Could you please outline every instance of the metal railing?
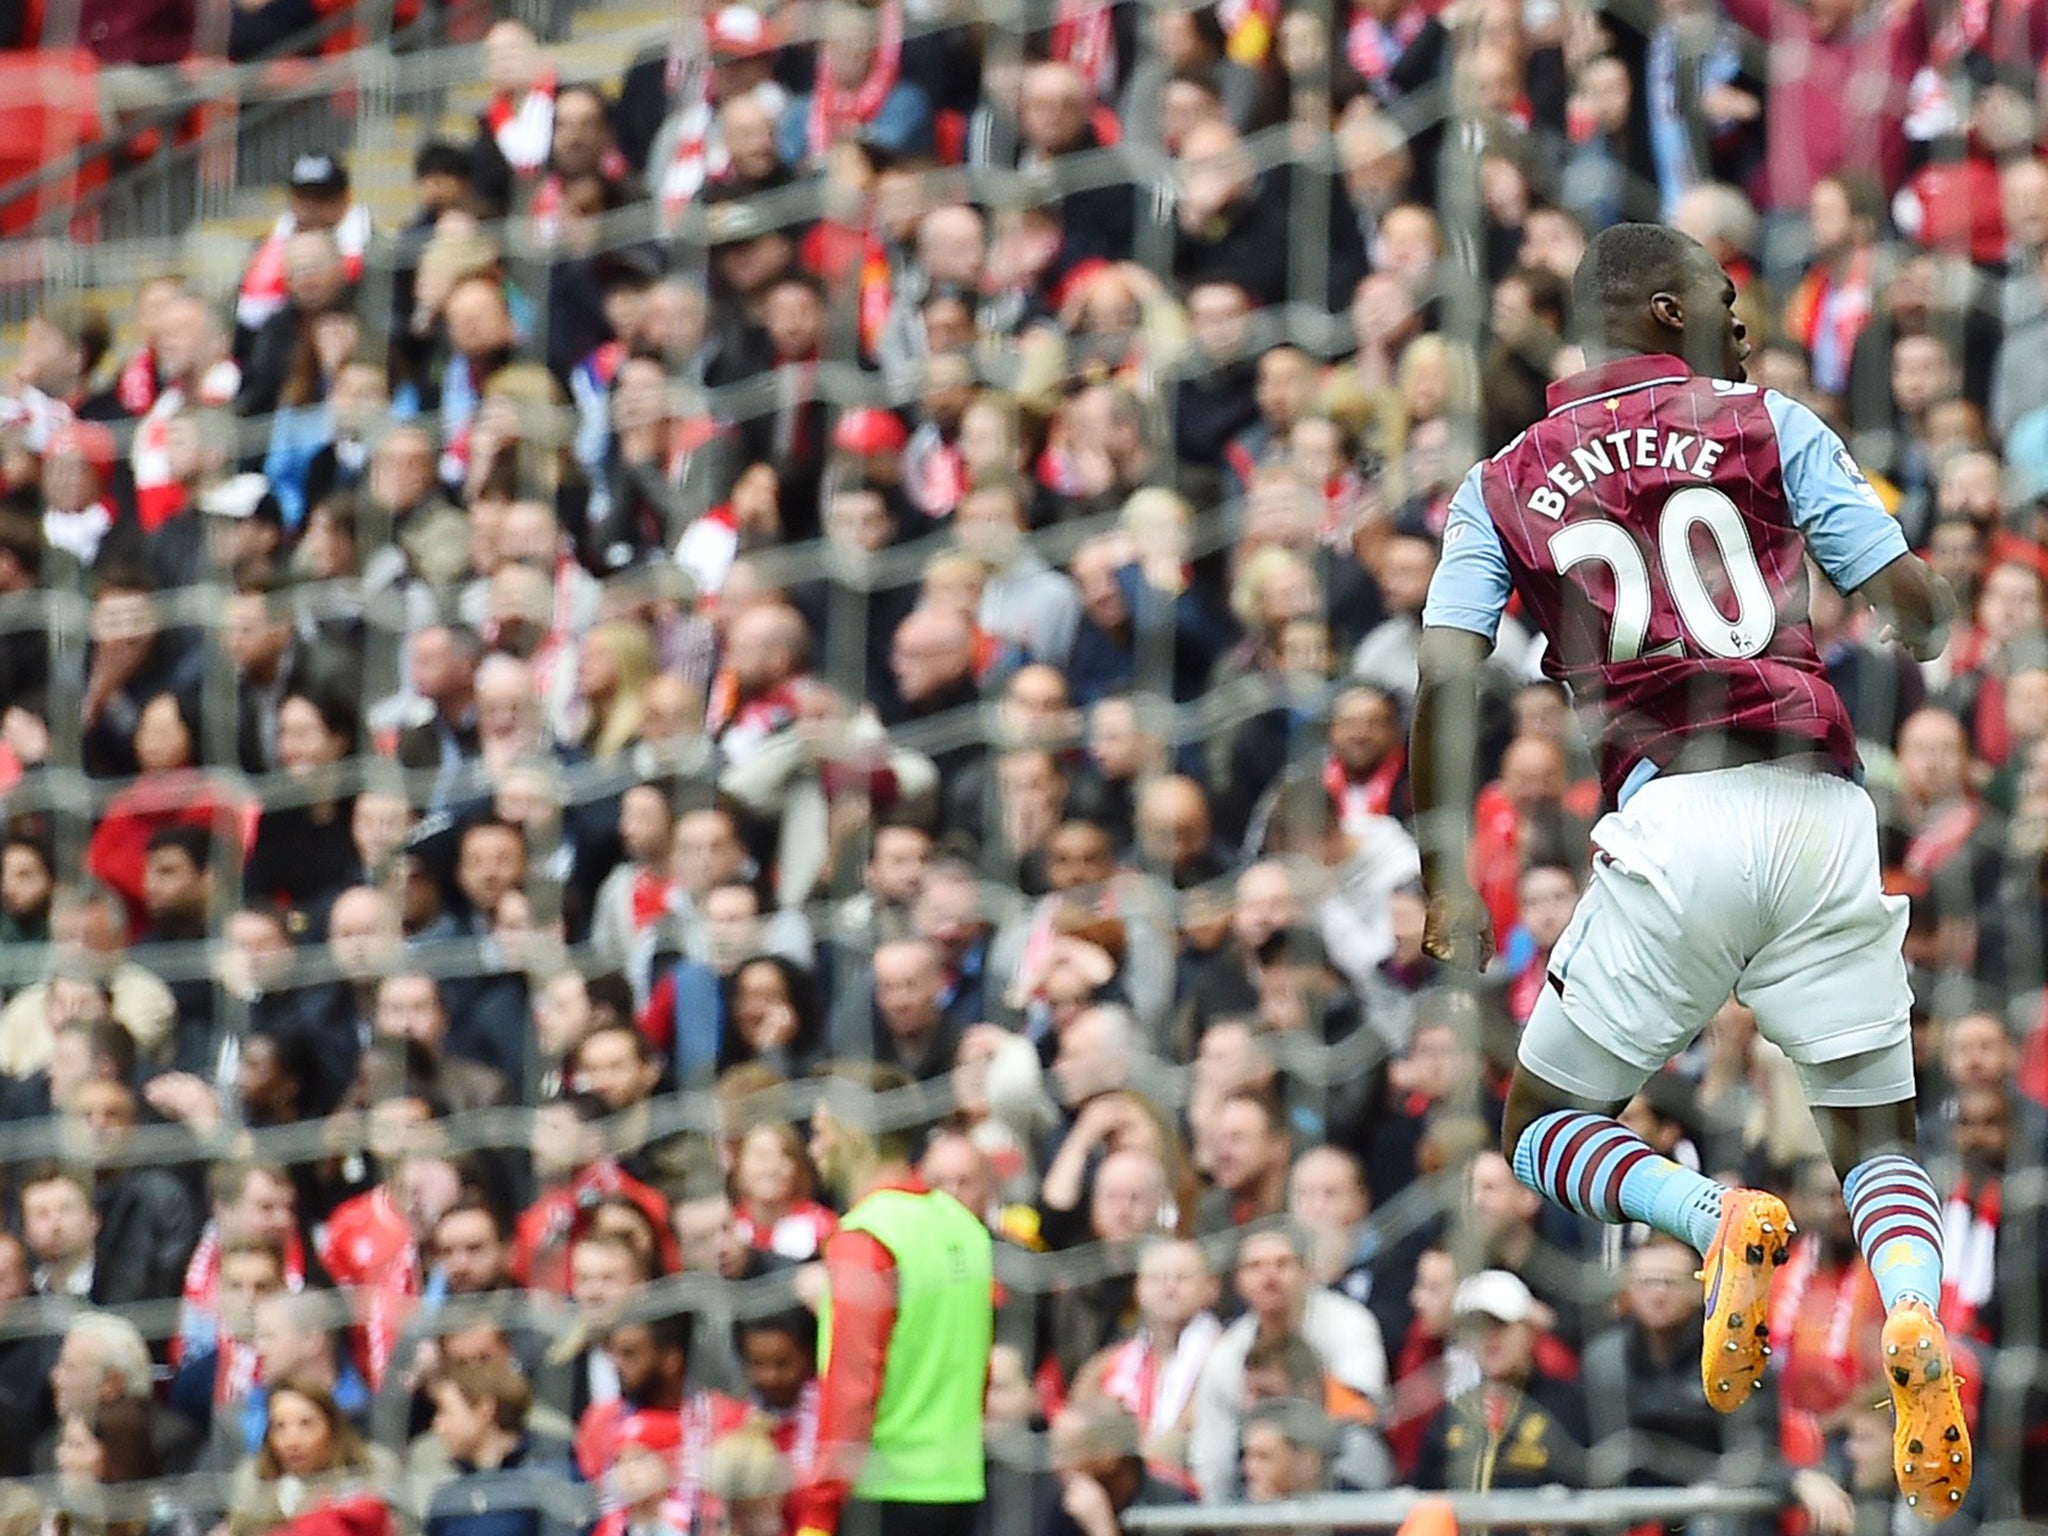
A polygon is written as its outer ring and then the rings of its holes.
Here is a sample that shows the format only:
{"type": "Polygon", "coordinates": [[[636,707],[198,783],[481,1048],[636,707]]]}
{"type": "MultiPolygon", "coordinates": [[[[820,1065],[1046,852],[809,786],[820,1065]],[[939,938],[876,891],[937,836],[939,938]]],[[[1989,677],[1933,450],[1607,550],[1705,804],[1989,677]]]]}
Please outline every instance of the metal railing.
{"type": "Polygon", "coordinates": [[[1443,1493],[1404,1489],[1375,1493],[1333,1493],[1278,1502],[1130,1509],[1119,1516],[1123,1530],[1166,1533],[1296,1531],[1395,1530],[1424,1504],[1447,1505],[1461,1530],[1490,1530],[1502,1527],[1573,1529],[1628,1526],[1653,1521],[1682,1522],[1697,1519],[1737,1519],[1774,1514],[1783,1504],[1779,1496],[1764,1491],[1700,1484],[1685,1488],[1551,1489],[1443,1493]]]}

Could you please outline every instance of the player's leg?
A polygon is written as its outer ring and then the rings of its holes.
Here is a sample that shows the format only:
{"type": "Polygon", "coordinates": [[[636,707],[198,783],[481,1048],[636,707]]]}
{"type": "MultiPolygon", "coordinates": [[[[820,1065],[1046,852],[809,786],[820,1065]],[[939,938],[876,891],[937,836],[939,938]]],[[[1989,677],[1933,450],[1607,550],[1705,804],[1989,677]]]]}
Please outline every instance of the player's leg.
{"type": "Polygon", "coordinates": [[[1761,1382],[1769,1352],[1766,1308],[1771,1274],[1784,1260],[1792,1221],[1781,1199],[1757,1190],[1731,1190],[1659,1154],[1614,1115],[1653,1072],[1684,1048],[1727,999],[1748,957],[1758,921],[1749,859],[1730,845],[1728,830],[1745,828],[1729,774],[1707,774],[1652,782],[1621,812],[1602,819],[1593,839],[1602,850],[1584,901],[1555,948],[1550,979],[1522,1035],[1504,1130],[1509,1158],[1522,1182],[1570,1210],[1610,1223],[1639,1219],[1701,1252],[1708,1305],[1702,1356],[1702,1389],[1721,1412],[1740,1406],[1761,1382]]]}
{"type": "Polygon", "coordinates": [[[1609,1051],[1574,1027],[1555,993],[1545,992],[1526,1027],[1503,1116],[1503,1150],[1521,1183],[1575,1214],[1612,1225],[1638,1220],[1704,1253],[1721,1218],[1723,1186],[1663,1156],[1616,1118],[1649,1073],[1609,1051]]]}
{"type": "Polygon", "coordinates": [[[1938,1317],[1943,1261],[1941,1202],[1917,1155],[1910,1045],[1901,1043],[1844,1060],[1801,1068],[1808,1092],[1830,1135],[1854,1234],[1887,1309],[1881,1360],[1893,1400],[1895,1420],[1894,1469],[1901,1492],[1916,1512],[1936,1521],[1956,1511],[1969,1490],[1974,1469],[1972,1448],[1948,1340],[1938,1317]]]}
{"type": "Polygon", "coordinates": [[[1906,903],[1882,894],[1874,810],[1861,790],[1843,780],[1809,779],[1771,809],[1784,854],[1773,880],[1787,922],[1745,970],[1741,991],[1757,1015],[1759,1033],[1784,1050],[1800,1071],[1809,1102],[1829,1129],[1854,1232],[1887,1309],[1884,1362],[1895,1405],[1895,1468],[1902,1494],[1926,1518],[1943,1519],[1960,1505],[1971,1481],[1972,1455],[1945,1334],[1937,1317],[1942,1275],[1941,1201],[1916,1154],[1914,1075],[1908,1018],[1911,1001],[1902,954],[1906,903]]]}
{"type": "Polygon", "coordinates": [[[1765,1191],[1729,1188],[1662,1155],[1615,1117],[1647,1075],[1574,1030],[1556,998],[1539,1005],[1527,1026],[1504,1121],[1504,1140],[1519,1180],[1569,1210],[1603,1222],[1641,1221],[1701,1252],[1706,1295],[1701,1374],[1703,1391],[1714,1408],[1727,1413],[1742,1405],[1761,1383],[1770,1351],[1767,1317],[1771,1276],[1785,1261],[1793,1225],[1782,1199],[1765,1191]],[[1561,1077],[1574,1086],[1561,1090],[1553,1080],[1561,1077]]]}

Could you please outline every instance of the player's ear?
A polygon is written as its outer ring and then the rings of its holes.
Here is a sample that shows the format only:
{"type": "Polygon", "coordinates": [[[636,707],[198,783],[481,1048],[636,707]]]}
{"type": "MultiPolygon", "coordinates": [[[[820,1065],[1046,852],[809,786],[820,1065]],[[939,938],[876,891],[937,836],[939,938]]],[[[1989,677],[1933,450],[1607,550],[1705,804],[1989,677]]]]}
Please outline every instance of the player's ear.
{"type": "Polygon", "coordinates": [[[1682,333],[1686,327],[1683,301],[1679,296],[1667,291],[1657,291],[1651,297],[1649,303],[1650,311],[1658,323],[1665,328],[1682,333]]]}

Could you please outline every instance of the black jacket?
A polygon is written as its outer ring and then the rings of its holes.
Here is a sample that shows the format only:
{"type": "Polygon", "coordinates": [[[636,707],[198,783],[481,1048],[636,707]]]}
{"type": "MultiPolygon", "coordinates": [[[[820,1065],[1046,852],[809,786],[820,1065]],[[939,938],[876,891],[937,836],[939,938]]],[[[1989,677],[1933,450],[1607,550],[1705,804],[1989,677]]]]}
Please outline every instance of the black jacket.
{"type": "MultiPolygon", "coordinates": [[[[1293,168],[1282,165],[1262,175],[1248,196],[1207,229],[1194,234],[1177,227],[1172,275],[1184,286],[1206,281],[1234,281],[1263,305],[1283,303],[1289,298],[1291,264],[1297,228],[1305,215],[1296,205],[1293,168]]],[[[1306,296],[1333,311],[1346,311],[1354,288],[1368,270],[1363,239],[1343,185],[1331,180],[1326,182],[1328,246],[1325,273],[1325,292],[1306,296]]]]}
{"type": "Polygon", "coordinates": [[[94,1301],[101,1306],[120,1306],[140,1301],[171,1299],[181,1294],[185,1271],[201,1230],[201,1214],[188,1186],[176,1174],[160,1167],[139,1168],[101,1184],[96,1199],[101,1223],[94,1256],[94,1301]]]}

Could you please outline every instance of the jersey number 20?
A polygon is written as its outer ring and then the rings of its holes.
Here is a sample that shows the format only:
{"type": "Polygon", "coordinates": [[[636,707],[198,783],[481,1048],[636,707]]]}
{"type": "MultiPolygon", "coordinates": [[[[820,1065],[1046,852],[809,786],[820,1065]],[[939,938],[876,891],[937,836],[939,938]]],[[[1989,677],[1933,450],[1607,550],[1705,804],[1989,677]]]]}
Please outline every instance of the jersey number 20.
{"type": "MultiPolygon", "coordinates": [[[[1662,509],[1657,530],[1658,561],[1685,630],[1705,653],[1721,659],[1744,659],[1757,655],[1767,646],[1776,628],[1776,607],[1738,508],[1726,494],[1709,486],[1688,486],[1669,496],[1662,509]],[[1736,618],[1727,618],[1708,589],[1692,547],[1693,529],[1704,527],[1716,546],[1735,601],[1736,618]]],[[[1606,565],[1612,576],[1614,595],[1608,651],[1610,664],[1640,658],[1651,620],[1652,592],[1646,560],[1635,538],[1618,523],[1589,519],[1562,527],[1550,540],[1549,550],[1560,575],[1585,561],[1606,565]]],[[[1656,653],[1676,656],[1677,646],[1656,653]]]]}

